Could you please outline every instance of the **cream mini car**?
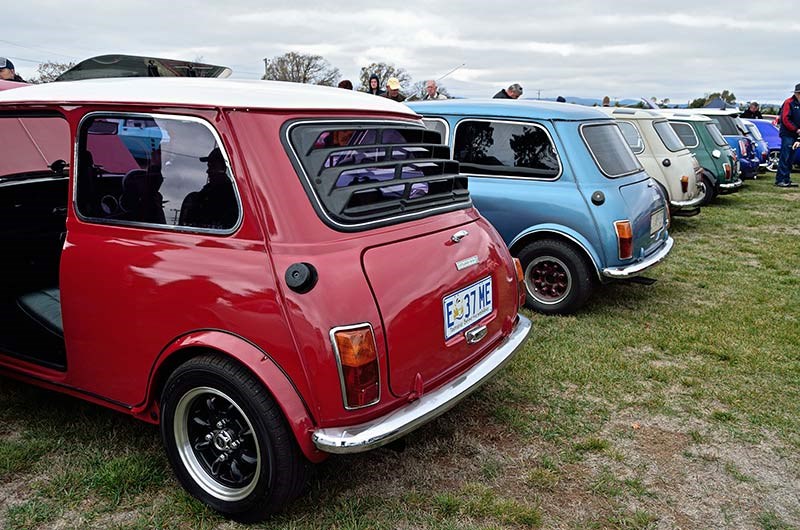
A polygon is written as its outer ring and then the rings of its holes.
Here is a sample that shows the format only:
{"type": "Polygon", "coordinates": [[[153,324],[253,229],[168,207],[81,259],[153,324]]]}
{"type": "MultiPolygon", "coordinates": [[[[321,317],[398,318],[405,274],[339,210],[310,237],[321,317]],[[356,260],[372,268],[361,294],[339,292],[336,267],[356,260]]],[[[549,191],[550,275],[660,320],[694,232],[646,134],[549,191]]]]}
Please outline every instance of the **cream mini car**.
{"type": "Polygon", "coordinates": [[[601,107],[599,109],[615,119],[628,143],[649,175],[660,185],[668,198],[672,214],[679,216],[691,216],[697,214],[704,198],[702,187],[702,169],[696,158],[689,151],[663,116],[651,110],[627,108],[601,107]]]}

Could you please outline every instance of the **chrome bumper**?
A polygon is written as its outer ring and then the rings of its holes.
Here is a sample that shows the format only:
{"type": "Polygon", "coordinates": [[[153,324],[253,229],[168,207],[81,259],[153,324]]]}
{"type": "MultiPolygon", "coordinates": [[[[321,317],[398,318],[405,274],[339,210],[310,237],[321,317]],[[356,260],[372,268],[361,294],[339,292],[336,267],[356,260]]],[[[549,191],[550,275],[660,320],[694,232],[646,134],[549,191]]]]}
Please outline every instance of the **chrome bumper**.
{"type": "Polygon", "coordinates": [[[704,199],[704,194],[700,193],[698,196],[690,200],[684,201],[670,201],[670,206],[674,208],[687,208],[687,209],[700,206],[704,199]]]}
{"type": "Polygon", "coordinates": [[[503,367],[513,356],[525,342],[532,328],[532,322],[522,315],[518,315],[518,320],[510,335],[494,350],[465,373],[449,383],[429,393],[425,393],[421,398],[374,420],[356,426],[322,428],[315,431],[312,436],[312,441],[319,450],[330,453],[342,454],[364,452],[384,445],[404,436],[410,432],[447,411],[479,387],[503,367]]]}
{"type": "Polygon", "coordinates": [[[644,260],[626,267],[612,268],[606,268],[602,270],[602,275],[609,278],[620,279],[628,278],[637,275],[643,271],[659,263],[664,260],[671,250],[674,244],[674,239],[670,236],[661,249],[644,260]]]}
{"type": "Polygon", "coordinates": [[[719,186],[721,190],[732,191],[741,188],[744,184],[741,179],[737,179],[730,183],[721,183],[719,186]]]}

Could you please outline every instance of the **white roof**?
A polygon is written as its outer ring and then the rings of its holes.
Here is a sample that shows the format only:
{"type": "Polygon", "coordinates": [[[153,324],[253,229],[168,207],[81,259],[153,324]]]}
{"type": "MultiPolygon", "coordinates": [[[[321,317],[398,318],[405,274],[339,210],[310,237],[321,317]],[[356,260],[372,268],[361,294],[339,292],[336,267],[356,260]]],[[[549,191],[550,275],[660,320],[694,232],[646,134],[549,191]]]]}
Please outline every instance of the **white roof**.
{"type": "Polygon", "coordinates": [[[641,119],[650,120],[663,118],[663,116],[654,110],[648,109],[621,107],[596,107],[596,109],[616,119],[635,119],[633,120],[641,119]]]}
{"type": "Polygon", "coordinates": [[[712,120],[707,116],[695,113],[688,112],[684,109],[677,109],[675,110],[666,111],[662,111],[659,113],[668,119],[674,119],[684,121],[709,122],[712,120]]]}
{"type": "Polygon", "coordinates": [[[0,104],[9,103],[119,103],[276,109],[353,110],[400,113],[412,116],[417,115],[404,105],[385,98],[349,90],[296,83],[250,80],[239,80],[204,78],[114,78],[50,83],[22,87],[11,90],[0,91],[0,104]]]}
{"type": "Polygon", "coordinates": [[[704,108],[694,108],[692,109],[685,109],[686,112],[693,113],[702,114],[708,116],[728,116],[736,114],[737,115],[741,112],[737,109],[726,109],[704,108]]]}

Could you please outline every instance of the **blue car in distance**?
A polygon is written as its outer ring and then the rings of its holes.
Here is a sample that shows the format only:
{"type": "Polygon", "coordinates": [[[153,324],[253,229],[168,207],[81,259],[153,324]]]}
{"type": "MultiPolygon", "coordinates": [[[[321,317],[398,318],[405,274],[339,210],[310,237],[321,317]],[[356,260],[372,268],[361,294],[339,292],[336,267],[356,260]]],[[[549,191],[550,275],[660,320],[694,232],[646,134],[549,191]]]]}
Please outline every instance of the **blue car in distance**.
{"type": "Polygon", "coordinates": [[[622,280],[652,283],[639,275],[665,258],[674,244],[668,232],[670,221],[667,201],[657,184],[650,178],[628,146],[617,124],[605,114],[590,108],[559,103],[513,100],[444,100],[409,103],[410,107],[424,117],[429,128],[439,131],[445,143],[451,147],[451,156],[461,164],[461,172],[469,177],[470,195],[480,211],[497,229],[514,255],[520,259],[524,271],[528,308],[548,314],[573,312],[583,305],[598,283],[622,280]]]}
{"type": "MultiPolygon", "coordinates": [[[[766,164],[766,170],[772,172],[777,172],[778,164],[781,146],[781,142],[779,134],[779,128],[773,124],[772,120],[764,119],[750,119],[749,121],[758,129],[763,139],[768,144],[768,154],[766,164]]],[[[793,165],[800,165],[800,148],[794,152],[793,165]]]]}
{"type": "Polygon", "coordinates": [[[716,120],[719,129],[731,147],[735,152],[740,165],[741,179],[756,179],[762,162],[756,153],[754,144],[748,136],[743,123],[738,118],[739,111],[735,109],[720,109],[703,108],[689,110],[716,120]]]}

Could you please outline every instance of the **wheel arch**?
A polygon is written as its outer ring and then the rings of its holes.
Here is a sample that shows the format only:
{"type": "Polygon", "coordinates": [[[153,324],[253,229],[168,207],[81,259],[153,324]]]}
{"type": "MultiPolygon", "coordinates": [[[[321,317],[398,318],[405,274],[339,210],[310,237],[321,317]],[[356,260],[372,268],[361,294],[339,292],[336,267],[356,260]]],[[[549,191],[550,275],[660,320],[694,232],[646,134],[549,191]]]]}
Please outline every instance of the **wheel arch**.
{"type": "Polygon", "coordinates": [[[536,241],[547,239],[554,239],[559,240],[577,248],[588,263],[594,270],[598,280],[602,281],[601,269],[600,265],[601,261],[600,257],[592,245],[581,235],[576,232],[562,227],[548,226],[541,226],[526,231],[518,235],[511,243],[508,248],[513,256],[517,256],[520,250],[529,244],[536,241]]]}
{"type": "Polygon", "coordinates": [[[187,334],[175,340],[163,350],[155,361],[151,370],[144,403],[130,411],[138,418],[151,423],[159,423],[159,401],[164,385],[174,370],[190,359],[209,353],[222,356],[232,360],[246,369],[259,381],[275,400],[305,457],[314,462],[320,462],[328,456],[316,449],[311,440],[311,436],[315,423],[304,400],[288,376],[268,354],[244,338],[220,330],[205,330],[187,334]]]}

